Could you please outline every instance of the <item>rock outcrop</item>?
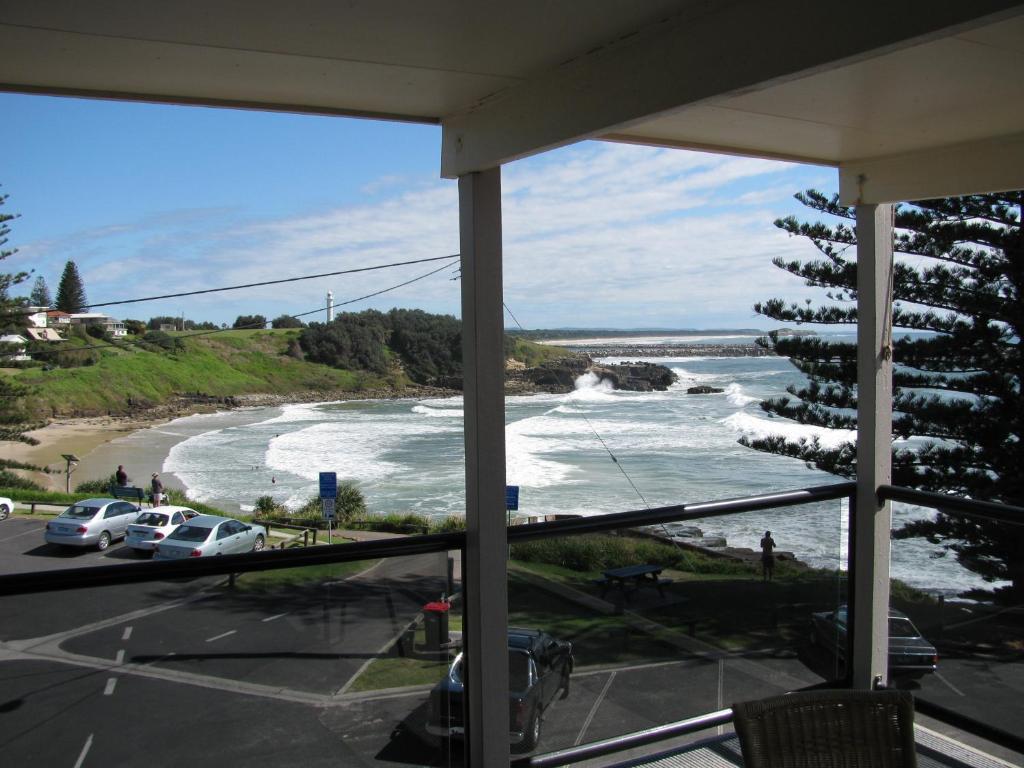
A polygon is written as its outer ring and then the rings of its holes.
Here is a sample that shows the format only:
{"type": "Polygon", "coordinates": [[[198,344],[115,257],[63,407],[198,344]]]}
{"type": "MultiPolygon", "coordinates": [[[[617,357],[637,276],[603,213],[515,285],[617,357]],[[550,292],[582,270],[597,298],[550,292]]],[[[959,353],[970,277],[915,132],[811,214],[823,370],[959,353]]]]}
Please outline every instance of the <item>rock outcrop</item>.
{"type": "Polygon", "coordinates": [[[557,359],[532,368],[506,367],[506,392],[510,394],[523,394],[532,392],[565,393],[573,391],[578,378],[587,373],[593,373],[600,379],[608,381],[614,389],[639,392],[664,391],[676,380],[675,374],[665,366],[644,362],[630,362],[619,364],[597,364],[587,355],[578,355],[557,359]]]}
{"type": "Polygon", "coordinates": [[[699,385],[687,389],[687,394],[713,394],[724,393],[723,389],[706,385],[699,385]]]}

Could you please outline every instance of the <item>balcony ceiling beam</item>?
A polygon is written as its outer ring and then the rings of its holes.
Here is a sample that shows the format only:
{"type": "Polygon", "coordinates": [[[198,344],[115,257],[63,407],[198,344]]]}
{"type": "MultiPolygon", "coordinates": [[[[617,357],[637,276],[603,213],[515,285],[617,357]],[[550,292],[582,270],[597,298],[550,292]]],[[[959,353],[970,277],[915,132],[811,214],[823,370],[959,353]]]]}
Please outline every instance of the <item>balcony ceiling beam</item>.
{"type": "Polygon", "coordinates": [[[768,4],[757,0],[694,3],[687,12],[641,30],[485,98],[463,112],[442,118],[442,177],[453,178],[584,139],[627,130],[630,125],[724,97],[763,89],[1019,14],[1021,4],[1004,0],[980,0],[972,4],[956,0],[938,0],[927,5],[876,3],[877,12],[840,13],[831,4],[784,0],[768,4]]]}
{"type": "Polygon", "coordinates": [[[1024,132],[1016,134],[888,157],[841,163],[839,168],[840,198],[844,205],[890,203],[919,199],[1024,189],[1024,132]]]}

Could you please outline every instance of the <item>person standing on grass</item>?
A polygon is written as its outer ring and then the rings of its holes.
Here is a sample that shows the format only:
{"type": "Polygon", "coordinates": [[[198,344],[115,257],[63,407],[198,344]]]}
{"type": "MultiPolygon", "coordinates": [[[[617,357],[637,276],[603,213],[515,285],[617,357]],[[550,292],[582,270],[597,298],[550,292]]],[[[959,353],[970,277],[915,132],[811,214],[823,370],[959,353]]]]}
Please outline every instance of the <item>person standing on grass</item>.
{"type": "Polygon", "coordinates": [[[772,580],[775,562],[774,554],[773,554],[776,544],[771,535],[771,531],[766,531],[764,536],[760,542],[762,553],[762,574],[764,583],[772,580]]]}
{"type": "Polygon", "coordinates": [[[153,507],[159,506],[163,503],[164,489],[163,485],[157,473],[153,473],[151,482],[152,504],[153,507]]]}
{"type": "Polygon", "coordinates": [[[128,477],[123,465],[119,465],[115,474],[116,485],[121,486],[127,486],[128,482],[128,477]]]}

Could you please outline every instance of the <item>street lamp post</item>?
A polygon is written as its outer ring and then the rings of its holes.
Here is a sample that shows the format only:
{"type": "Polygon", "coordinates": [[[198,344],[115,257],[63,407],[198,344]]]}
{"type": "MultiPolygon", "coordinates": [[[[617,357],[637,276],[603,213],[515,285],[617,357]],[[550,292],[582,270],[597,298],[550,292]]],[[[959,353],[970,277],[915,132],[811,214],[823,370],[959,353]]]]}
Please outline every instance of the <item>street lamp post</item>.
{"type": "Polygon", "coordinates": [[[62,454],[62,458],[64,458],[66,462],[66,492],[70,494],[70,476],[74,468],[80,460],[74,454],[62,454]]]}

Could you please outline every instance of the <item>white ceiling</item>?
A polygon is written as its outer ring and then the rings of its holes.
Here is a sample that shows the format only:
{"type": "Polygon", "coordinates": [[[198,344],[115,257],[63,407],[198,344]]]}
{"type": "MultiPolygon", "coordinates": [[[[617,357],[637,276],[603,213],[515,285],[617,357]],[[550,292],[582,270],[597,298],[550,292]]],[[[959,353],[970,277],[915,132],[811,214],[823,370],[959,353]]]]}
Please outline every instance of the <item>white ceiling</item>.
{"type": "Polygon", "coordinates": [[[444,128],[442,173],[454,176],[590,137],[784,158],[839,166],[841,175],[879,181],[868,188],[876,199],[916,191],[1024,187],[1024,4],[1001,0],[941,0],[907,5],[868,1],[841,7],[798,0],[586,0],[430,0],[210,0],[206,1],[108,0],[102,4],[60,0],[0,0],[0,89],[18,91],[330,113],[440,123],[444,128]],[[937,164],[956,171],[920,174],[916,188],[896,181],[894,174],[937,164]]]}

